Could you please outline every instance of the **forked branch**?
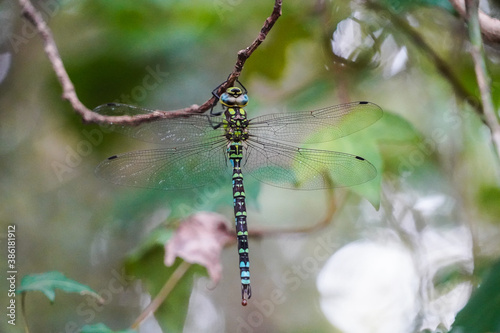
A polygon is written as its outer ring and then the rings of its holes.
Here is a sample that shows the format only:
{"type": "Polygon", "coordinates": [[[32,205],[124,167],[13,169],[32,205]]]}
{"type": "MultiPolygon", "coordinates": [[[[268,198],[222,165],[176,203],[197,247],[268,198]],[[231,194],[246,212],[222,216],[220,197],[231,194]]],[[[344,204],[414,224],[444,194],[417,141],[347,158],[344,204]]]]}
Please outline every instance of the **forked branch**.
{"type": "Polygon", "coordinates": [[[468,24],[469,37],[471,44],[470,52],[474,63],[474,68],[479,89],[482,101],[484,118],[487,125],[490,128],[492,137],[492,143],[496,151],[497,157],[500,157],[500,126],[497,114],[493,104],[490,85],[491,83],[491,78],[489,77],[486,65],[485,54],[483,46],[483,42],[481,36],[479,12],[479,0],[466,0],[465,4],[468,24]]]}
{"type": "MultiPolygon", "coordinates": [[[[481,32],[486,40],[491,42],[498,43],[500,42],[500,20],[499,20],[488,15],[482,11],[478,9],[478,15],[481,32]]],[[[468,16],[466,6],[466,1],[462,0],[449,0],[455,9],[465,20],[468,16]]]]}
{"type": "MultiPolygon", "coordinates": [[[[27,20],[33,24],[42,37],[44,44],[44,49],[51,64],[63,89],[62,99],[69,101],[74,110],[80,115],[85,123],[108,123],[134,125],[155,120],[161,118],[174,118],[194,113],[202,113],[210,109],[218,101],[213,96],[200,106],[195,104],[185,108],[171,111],[165,111],[157,110],[152,113],[142,115],[130,116],[105,116],[94,112],[86,107],[79,99],[77,95],[73,84],[63,64],[51,31],[39,12],[32,4],[29,0],[18,0],[22,10],[22,14],[27,20]]],[[[274,7],[272,13],[266,20],[262,28],[257,37],[250,46],[245,49],[239,51],[236,64],[233,71],[226,82],[219,87],[219,92],[223,91],[233,84],[235,80],[239,77],[246,61],[264,40],[276,21],[281,16],[282,0],[275,0],[274,7]]]]}

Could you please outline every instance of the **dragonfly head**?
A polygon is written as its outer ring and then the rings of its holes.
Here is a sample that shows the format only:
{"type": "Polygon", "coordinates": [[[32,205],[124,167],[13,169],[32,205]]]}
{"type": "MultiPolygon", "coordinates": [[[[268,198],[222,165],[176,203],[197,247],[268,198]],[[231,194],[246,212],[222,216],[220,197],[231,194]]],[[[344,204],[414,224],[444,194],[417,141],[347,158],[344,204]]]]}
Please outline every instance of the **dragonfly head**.
{"type": "Polygon", "coordinates": [[[247,105],[248,103],[248,97],[246,93],[244,93],[242,89],[237,87],[230,87],[221,95],[220,100],[220,101],[224,106],[233,107],[243,107],[247,105]]]}

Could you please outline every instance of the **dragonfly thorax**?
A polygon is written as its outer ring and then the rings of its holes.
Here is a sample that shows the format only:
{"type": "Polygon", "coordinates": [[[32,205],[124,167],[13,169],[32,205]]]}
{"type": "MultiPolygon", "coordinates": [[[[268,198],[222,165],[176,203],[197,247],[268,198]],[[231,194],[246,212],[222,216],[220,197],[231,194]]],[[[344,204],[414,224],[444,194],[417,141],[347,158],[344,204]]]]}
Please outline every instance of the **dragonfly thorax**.
{"type": "Polygon", "coordinates": [[[223,121],[223,126],[225,130],[225,135],[228,140],[231,141],[237,142],[248,139],[248,121],[245,110],[239,107],[229,107],[224,111],[225,118],[223,121]]]}
{"type": "Polygon", "coordinates": [[[249,100],[247,94],[243,92],[241,88],[235,87],[230,87],[220,97],[220,102],[225,106],[229,107],[234,106],[239,107],[243,107],[247,105],[249,100]]]}

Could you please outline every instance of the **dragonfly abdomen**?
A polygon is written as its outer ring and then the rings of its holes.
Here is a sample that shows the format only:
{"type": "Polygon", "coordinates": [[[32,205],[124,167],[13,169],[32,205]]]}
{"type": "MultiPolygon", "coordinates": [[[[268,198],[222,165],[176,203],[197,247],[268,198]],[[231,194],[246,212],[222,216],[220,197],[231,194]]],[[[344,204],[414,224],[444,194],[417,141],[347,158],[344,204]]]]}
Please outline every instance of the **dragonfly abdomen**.
{"type": "Polygon", "coordinates": [[[235,222],[238,245],[239,261],[240,273],[242,289],[242,304],[246,305],[248,300],[251,296],[249,261],[248,234],[247,223],[247,216],[245,198],[245,192],[243,182],[243,175],[241,170],[242,150],[242,146],[241,142],[232,142],[228,148],[228,155],[233,167],[232,181],[235,222]]]}

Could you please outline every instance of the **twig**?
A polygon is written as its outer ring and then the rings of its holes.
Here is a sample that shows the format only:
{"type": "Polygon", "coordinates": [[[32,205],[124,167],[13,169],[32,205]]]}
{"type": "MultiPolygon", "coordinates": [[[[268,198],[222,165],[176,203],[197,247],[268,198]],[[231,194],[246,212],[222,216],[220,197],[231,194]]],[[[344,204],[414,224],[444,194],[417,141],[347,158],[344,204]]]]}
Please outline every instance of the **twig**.
{"type": "MultiPolygon", "coordinates": [[[[282,0],[276,0],[273,10],[271,14],[266,20],[259,34],[252,44],[248,48],[238,51],[238,59],[235,65],[234,71],[231,75],[236,79],[239,75],[243,68],[245,62],[250,56],[258,47],[265,39],[267,35],[272,28],[279,17],[281,16],[282,0]],[[238,75],[235,74],[238,73],[238,75]]],[[[235,81],[229,80],[231,84],[235,81]]]]}
{"type": "MultiPolygon", "coordinates": [[[[155,110],[155,112],[143,115],[129,116],[105,116],[94,112],[87,108],[79,99],[59,54],[55,41],[49,28],[39,12],[37,11],[29,0],[18,0],[22,10],[22,15],[36,27],[42,38],[45,46],[44,48],[50,62],[63,89],[62,99],[69,101],[74,110],[80,115],[85,123],[106,123],[134,125],[155,120],[161,118],[174,118],[188,115],[194,113],[202,113],[210,109],[217,101],[213,96],[200,106],[194,104],[186,108],[170,111],[155,110]]],[[[272,13],[266,20],[258,36],[250,46],[238,52],[238,57],[233,71],[228,78],[219,88],[219,93],[228,88],[240,75],[245,62],[264,40],[276,21],[281,16],[282,0],[275,0],[274,8],[272,13]]]]}
{"type": "MultiPolygon", "coordinates": [[[[251,55],[265,39],[277,20],[281,16],[282,12],[282,0],[275,0],[275,2],[272,13],[266,20],[257,38],[253,41],[251,45],[246,48],[239,51],[238,54],[236,63],[233,71],[230,75],[225,83],[219,87],[218,92],[219,94],[232,85],[234,82],[240,75],[246,61],[251,55]]],[[[207,104],[206,111],[213,106],[217,102],[213,96],[211,99],[203,104],[202,107],[207,104]]]]}
{"type": "MultiPolygon", "coordinates": [[[[500,20],[491,17],[479,9],[479,20],[481,31],[485,39],[488,41],[496,43],[500,43],[500,20]]],[[[449,0],[449,1],[455,9],[463,18],[467,18],[467,12],[464,0],[449,0]]]]}
{"type": "Polygon", "coordinates": [[[461,99],[467,102],[482,116],[483,111],[481,103],[474,103],[478,101],[471,102],[470,97],[471,95],[460,81],[446,61],[439,56],[414,28],[406,21],[387,8],[374,1],[367,1],[367,6],[379,11],[385,11],[390,16],[391,22],[408,36],[418,48],[424,52],[431,60],[443,77],[447,79],[457,96],[461,99]]]}
{"type": "Polygon", "coordinates": [[[482,101],[485,120],[492,133],[492,141],[498,157],[500,157],[500,127],[496,113],[493,104],[491,96],[490,85],[491,80],[488,75],[486,66],[479,22],[478,7],[479,5],[478,0],[466,0],[466,6],[468,25],[469,36],[471,43],[471,47],[470,52],[473,59],[475,72],[482,101]]]}
{"type": "MultiPolygon", "coordinates": [[[[338,199],[335,198],[334,191],[330,188],[328,191],[326,207],[327,207],[325,217],[315,224],[310,226],[301,227],[295,228],[258,228],[254,227],[249,232],[249,237],[279,236],[287,234],[311,233],[320,230],[324,228],[330,224],[332,219],[337,212],[339,207],[343,207],[347,197],[347,192],[343,192],[342,196],[338,199]]],[[[332,180],[328,177],[327,182],[332,180]]]]}
{"type": "Polygon", "coordinates": [[[167,281],[158,294],[144,310],[134,322],[131,326],[132,329],[137,329],[142,322],[150,315],[154,313],[165,300],[176,285],[184,275],[191,266],[191,264],[183,260],[182,262],[176,269],[167,281]]]}
{"type": "Polygon", "coordinates": [[[28,325],[26,313],[25,306],[26,302],[25,301],[26,292],[22,292],[21,295],[21,311],[24,321],[24,329],[25,333],[30,333],[30,331],[28,325]]]}

